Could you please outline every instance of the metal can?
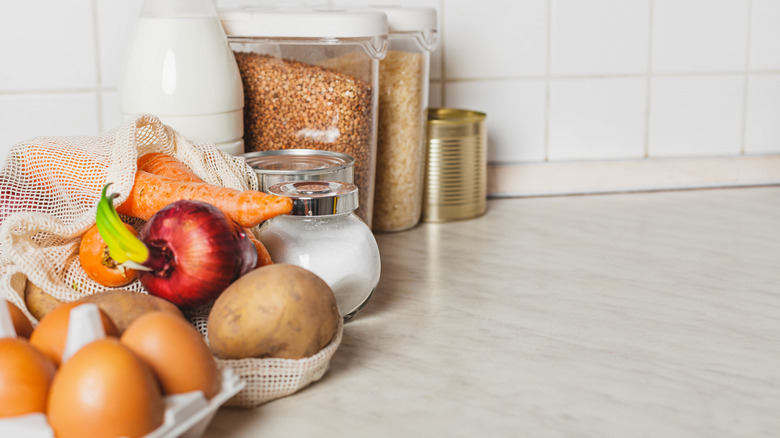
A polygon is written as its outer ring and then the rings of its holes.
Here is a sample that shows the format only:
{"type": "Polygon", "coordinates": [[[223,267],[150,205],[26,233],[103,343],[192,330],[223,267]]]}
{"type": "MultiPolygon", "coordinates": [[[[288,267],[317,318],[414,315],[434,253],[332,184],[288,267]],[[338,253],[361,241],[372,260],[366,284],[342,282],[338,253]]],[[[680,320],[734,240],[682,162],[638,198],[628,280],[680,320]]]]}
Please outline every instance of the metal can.
{"type": "Polygon", "coordinates": [[[487,137],[485,126],[486,114],[474,111],[450,108],[432,108],[428,110],[427,131],[428,154],[423,202],[422,220],[426,222],[440,222],[473,218],[485,214],[487,195],[487,155],[486,151],[487,137]]]}
{"type": "Polygon", "coordinates": [[[279,183],[293,181],[338,181],[348,183],[353,183],[354,176],[353,172],[355,159],[348,154],[331,151],[304,149],[285,149],[253,152],[242,154],[247,164],[254,169],[258,176],[261,190],[267,193],[269,187],[279,183]]]}

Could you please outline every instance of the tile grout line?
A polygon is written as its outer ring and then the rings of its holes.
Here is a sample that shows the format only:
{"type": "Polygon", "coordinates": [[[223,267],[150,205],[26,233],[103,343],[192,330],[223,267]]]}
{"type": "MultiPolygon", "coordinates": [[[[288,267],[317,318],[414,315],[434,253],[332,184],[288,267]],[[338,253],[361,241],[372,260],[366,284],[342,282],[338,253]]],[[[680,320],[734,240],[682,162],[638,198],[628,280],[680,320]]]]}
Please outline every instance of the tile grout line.
{"type": "Polygon", "coordinates": [[[103,132],[105,122],[103,116],[102,91],[102,78],[100,64],[101,66],[99,35],[99,23],[98,0],[92,0],[93,37],[94,41],[93,47],[95,58],[96,82],[96,86],[94,90],[96,101],[96,110],[98,133],[103,132]]]}
{"type": "Polygon", "coordinates": [[[446,88],[447,79],[446,68],[445,43],[444,41],[445,21],[444,16],[445,0],[439,0],[439,5],[441,17],[441,25],[439,31],[439,37],[440,58],[439,62],[440,70],[440,107],[447,107],[446,88]]]}
{"type": "MultiPolygon", "coordinates": [[[[648,75],[647,71],[640,73],[619,73],[597,74],[572,74],[528,76],[499,76],[467,77],[449,78],[447,82],[468,82],[491,81],[515,81],[544,80],[548,78],[555,80],[607,79],[644,78],[648,75]]],[[[673,72],[653,72],[649,75],[654,78],[674,78],[695,77],[708,76],[706,77],[729,76],[741,76],[745,74],[744,69],[740,68],[739,70],[727,71],[691,71],[687,72],[683,71],[673,72]]],[[[757,70],[748,72],[749,76],[770,75],[780,75],[780,69],[776,70],[757,70]]]]}
{"type": "Polygon", "coordinates": [[[740,148],[739,155],[745,155],[747,151],[747,118],[749,98],[749,87],[751,52],[753,17],[753,12],[754,4],[753,0],[748,0],[748,8],[746,45],[745,66],[743,77],[743,95],[742,110],[741,131],[740,148]]]}
{"type": "Polygon", "coordinates": [[[648,54],[646,80],[646,92],[644,134],[644,149],[643,154],[644,158],[649,158],[650,130],[650,117],[651,107],[652,85],[652,75],[653,69],[652,67],[653,57],[654,19],[654,0],[649,0],[648,33],[648,54]]]}
{"type": "Polygon", "coordinates": [[[550,159],[549,154],[549,145],[551,94],[551,55],[552,51],[551,47],[552,5],[552,0],[547,0],[546,9],[546,49],[545,72],[544,80],[545,82],[545,97],[544,120],[543,145],[543,161],[547,163],[550,159]]]}

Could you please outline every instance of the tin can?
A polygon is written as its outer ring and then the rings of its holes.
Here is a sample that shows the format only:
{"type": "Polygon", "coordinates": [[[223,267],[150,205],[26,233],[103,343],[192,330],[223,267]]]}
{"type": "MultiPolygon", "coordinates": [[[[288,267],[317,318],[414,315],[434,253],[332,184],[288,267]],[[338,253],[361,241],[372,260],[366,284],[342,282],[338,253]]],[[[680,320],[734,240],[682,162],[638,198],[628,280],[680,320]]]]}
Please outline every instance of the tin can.
{"type": "Polygon", "coordinates": [[[348,154],[331,151],[304,149],[285,149],[253,152],[242,154],[247,164],[254,169],[258,176],[260,185],[262,191],[268,192],[268,188],[278,183],[294,181],[337,181],[347,183],[354,183],[354,158],[348,154]]]}
{"type": "Polygon", "coordinates": [[[424,191],[422,220],[426,222],[441,222],[474,218],[485,213],[487,196],[487,178],[486,174],[487,162],[487,134],[485,128],[486,114],[474,111],[450,108],[432,108],[428,110],[427,125],[427,138],[428,150],[424,191]]]}

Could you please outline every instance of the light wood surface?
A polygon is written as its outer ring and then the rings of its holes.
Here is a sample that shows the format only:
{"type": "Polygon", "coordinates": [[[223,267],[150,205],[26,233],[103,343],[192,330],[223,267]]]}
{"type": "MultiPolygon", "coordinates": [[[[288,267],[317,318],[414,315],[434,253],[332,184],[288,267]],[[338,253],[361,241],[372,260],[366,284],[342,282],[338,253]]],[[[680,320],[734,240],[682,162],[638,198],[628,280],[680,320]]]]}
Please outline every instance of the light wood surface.
{"type": "Polygon", "coordinates": [[[343,341],[324,379],[295,394],[252,410],[220,409],[204,437],[320,437],[557,436],[750,437],[776,436],[780,428],[780,187],[490,200],[487,215],[469,221],[421,225],[407,232],[378,235],[383,269],[379,288],[364,310],[345,326],[343,341]]]}

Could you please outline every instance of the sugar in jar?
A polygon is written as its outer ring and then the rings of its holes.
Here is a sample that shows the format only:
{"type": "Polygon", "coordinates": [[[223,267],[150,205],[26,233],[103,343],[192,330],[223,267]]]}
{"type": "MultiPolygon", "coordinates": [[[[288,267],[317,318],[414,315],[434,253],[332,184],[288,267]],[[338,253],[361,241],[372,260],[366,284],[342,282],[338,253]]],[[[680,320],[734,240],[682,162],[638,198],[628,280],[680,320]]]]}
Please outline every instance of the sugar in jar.
{"type": "Polygon", "coordinates": [[[259,236],[275,263],[288,263],[304,267],[322,278],[333,290],[343,318],[348,321],[364,306],[376,288],[379,281],[381,267],[379,250],[371,228],[354,213],[358,203],[358,188],[353,184],[335,181],[298,181],[278,183],[268,188],[269,193],[286,196],[293,200],[293,209],[290,214],[277,216],[265,222],[260,228],[259,236]]]}

